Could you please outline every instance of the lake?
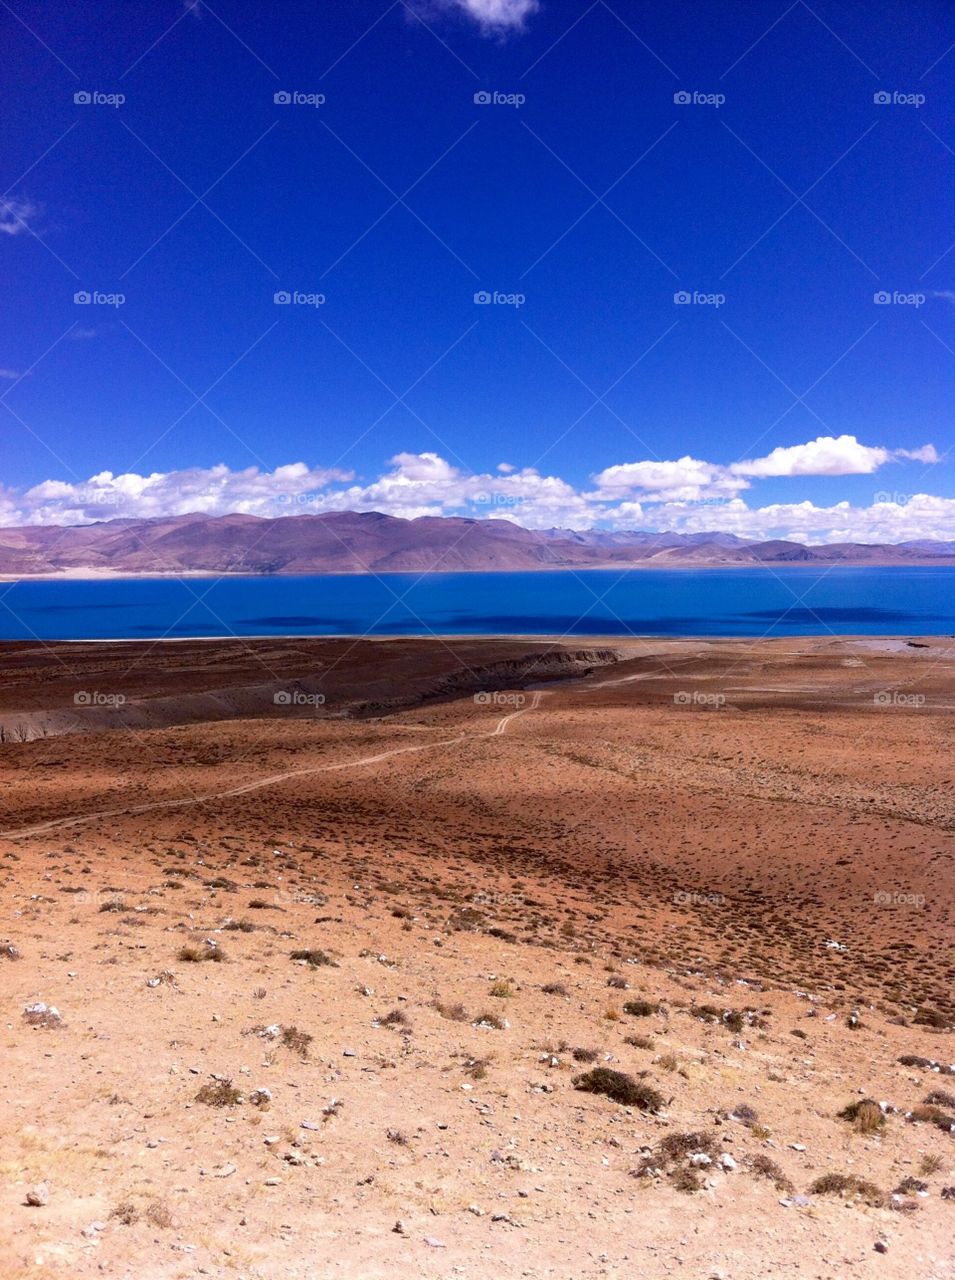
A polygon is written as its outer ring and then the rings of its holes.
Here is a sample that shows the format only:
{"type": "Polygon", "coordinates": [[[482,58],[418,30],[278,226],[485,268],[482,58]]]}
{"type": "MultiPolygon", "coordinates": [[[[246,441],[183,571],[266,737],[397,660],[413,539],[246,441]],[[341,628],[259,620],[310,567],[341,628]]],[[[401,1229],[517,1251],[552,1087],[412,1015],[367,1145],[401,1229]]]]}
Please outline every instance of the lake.
{"type": "Polygon", "coordinates": [[[710,636],[906,635],[955,633],[955,567],[824,568],[816,565],[764,568],[696,570],[604,570],[507,573],[282,576],[173,579],[27,580],[0,584],[0,639],[23,640],[187,638],[200,636],[492,634],[710,636]]]}

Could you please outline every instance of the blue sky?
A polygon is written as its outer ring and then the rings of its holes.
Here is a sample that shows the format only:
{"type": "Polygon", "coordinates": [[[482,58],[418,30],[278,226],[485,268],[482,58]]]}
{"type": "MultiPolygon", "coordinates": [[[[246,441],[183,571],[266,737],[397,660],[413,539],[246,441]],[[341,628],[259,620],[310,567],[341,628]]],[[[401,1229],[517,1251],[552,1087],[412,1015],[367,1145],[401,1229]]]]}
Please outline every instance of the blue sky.
{"type": "Polygon", "coordinates": [[[710,0],[679,7],[561,0],[361,0],[334,6],[285,0],[279,11],[248,0],[44,3],[18,0],[0,10],[8,67],[0,235],[6,290],[0,330],[0,523],[61,522],[202,510],[270,514],[347,508],[504,516],[531,525],[709,528],[813,538],[952,536],[955,493],[950,459],[955,279],[951,206],[955,132],[945,98],[955,60],[955,17],[948,3],[738,3],[710,0]]]}

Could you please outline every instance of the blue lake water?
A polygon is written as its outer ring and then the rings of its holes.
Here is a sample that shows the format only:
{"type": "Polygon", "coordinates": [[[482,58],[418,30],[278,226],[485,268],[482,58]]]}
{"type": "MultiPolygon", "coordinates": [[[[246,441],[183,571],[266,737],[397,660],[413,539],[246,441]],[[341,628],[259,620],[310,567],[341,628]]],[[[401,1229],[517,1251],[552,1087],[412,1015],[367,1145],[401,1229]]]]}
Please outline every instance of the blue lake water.
{"type": "Polygon", "coordinates": [[[0,639],[146,639],[241,635],[397,635],[470,634],[775,636],[955,634],[955,567],[832,568],[786,566],[769,569],[552,571],[536,573],[396,574],[379,577],[340,575],[171,579],[41,580],[0,583],[0,639]]]}

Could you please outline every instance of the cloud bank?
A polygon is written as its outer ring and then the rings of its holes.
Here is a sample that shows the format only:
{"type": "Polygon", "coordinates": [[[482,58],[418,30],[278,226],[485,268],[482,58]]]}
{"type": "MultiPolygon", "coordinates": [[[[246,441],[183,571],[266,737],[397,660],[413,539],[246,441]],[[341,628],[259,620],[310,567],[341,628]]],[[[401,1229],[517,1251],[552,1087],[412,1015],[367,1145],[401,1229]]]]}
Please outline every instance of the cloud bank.
{"type": "Polygon", "coordinates": [[[502,461],[493,473],[470,474],[433,452],[396,454],[384,472],[369,481],[337,468],[311,467],[300,461],[265,471],[255,467],[234,471],[224,465],[145,475],[103,471],[80,483],[51,479],[21,491],[0,486],[0,526],[82,524],[105,519],[238,513],[265,517],[350,510],[375,510],[401,517],[462,515],[477,518],[505,518],[532,529],[597,527],[685,532],[724,531],[755,539],[782,537],[811,542],[868,541],[896,542],[919,538],[951,539],[955,528],[955,500],[922,492],[926,467],[940,460],[932,444],[908,451],[866,445],[845,434],[774,449],[763,457],[726,465],[685,456],[674,460],[641,460],[611,465],[595,475],[584,490],[557,476],[502,461]],[[895,482],[874,490],[869,505],[818,507],[807,500],[761,506],[747,502],[742,495],[765,477],[868,475],[892,463],[895,482]],[[903,464],[923,463],[905,484],[903,464]]]}

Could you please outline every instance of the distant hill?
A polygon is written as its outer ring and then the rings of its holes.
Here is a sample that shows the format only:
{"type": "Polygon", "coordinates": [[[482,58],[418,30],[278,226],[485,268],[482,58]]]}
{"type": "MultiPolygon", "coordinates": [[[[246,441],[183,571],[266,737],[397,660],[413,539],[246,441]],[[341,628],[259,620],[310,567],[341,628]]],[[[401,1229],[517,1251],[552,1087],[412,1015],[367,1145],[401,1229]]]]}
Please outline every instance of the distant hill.
{"type": "Polygon", "coordinates": [[[527,570],[627,566],[714,566],[837,562],[856,565],[955,564],[955,543],[923,540],[898,545],[838,544],[811,546],[788,540],[748,542],[734,535],[718,532],[687,535],[644,531],[564,530],[531,531],[506,520],[424,517],[409,520],[374,512],[348,512],[269,518],[238,514],[212,517],[201,514],[142,520],[120,519],[79,526],[20,527],[0,529],[0,576],[13,577],[47,574],[273,574],[527,570]]]}

